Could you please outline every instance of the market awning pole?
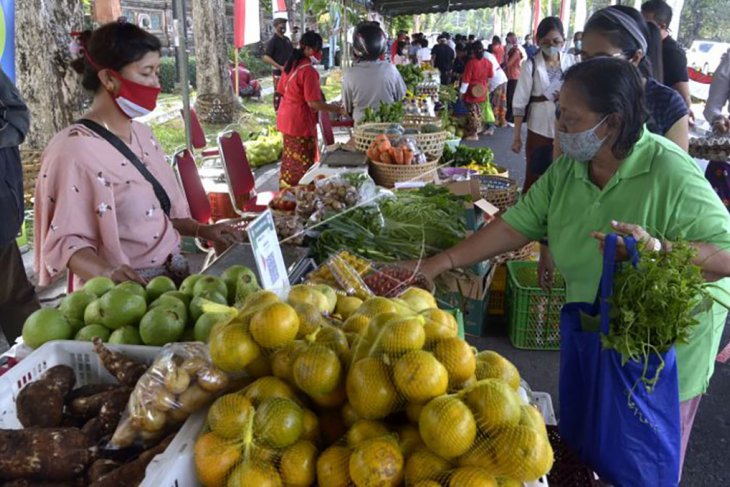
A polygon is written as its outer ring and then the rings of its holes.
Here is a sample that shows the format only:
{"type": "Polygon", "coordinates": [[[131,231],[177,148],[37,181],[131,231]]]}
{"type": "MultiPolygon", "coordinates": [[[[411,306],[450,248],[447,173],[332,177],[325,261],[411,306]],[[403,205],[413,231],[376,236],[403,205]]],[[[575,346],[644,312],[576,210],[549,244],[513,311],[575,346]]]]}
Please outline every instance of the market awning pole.
{"type": "Polygon", "coordinates": [[[188,150],[192,150],[191,138],[191,121],[189,80],[188,67],[188,58],[186,32],[186,19],[185,0],[175,0],[176,10],[178,12],[177,27],[177,32],[178,36],[177,41],[178,47],[180,54],[180,60],[178,67],[182,90],[183,116],[185,128],[186,146],[188,150]]]}
{"type": "Polygon", "coordinates": [[[347,1],[343,0],[342,2],[343,10],[343,17],[342,21],[343,29],[343,36],[341,67],[349,66],[349,45],[347,41],[348,29],[349,29],[348,24],[349,24],[348,20],[347,1]]]}

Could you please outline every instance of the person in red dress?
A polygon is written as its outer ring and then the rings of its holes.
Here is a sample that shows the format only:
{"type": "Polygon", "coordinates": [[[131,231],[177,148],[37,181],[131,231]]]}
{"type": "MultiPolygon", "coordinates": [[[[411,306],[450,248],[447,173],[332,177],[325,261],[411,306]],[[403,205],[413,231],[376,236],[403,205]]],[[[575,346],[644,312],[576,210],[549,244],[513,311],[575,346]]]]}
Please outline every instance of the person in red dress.
{"type": "Polygon", "coordinates": [[[500,65],[504,64],[505,49],[503,45],[500,37],[495,35],[493,37],[490,51],[495,57],[500,65]]]}
{"type": "Polygon", "coordinates": [[[321,61],[323,40],[319,34],[309,31],[302,36],[299,48],[294,50],[285,65],[277,90],[283,96],[277,115],[277,128],[283,135],[284,145],[280,176],[280,187],[288,187],[297,185],[302,177],[315,162],[317,143],[317,111],[324,111],[341,114],[342,106],[324,103],[320,85],[320,77],[313,64],[321,61]]]}
{"type": "Polygon", "coordinates": [[[485,102],[489,93],[488,84],[489,79],[494,76],[494,71],[491,63],[485,58],[483,44],[479,41],[472,43],[470,47],[472,55],[471,59],[467,63],[461,81],[460,96],[466,104],[468,112],[465,133],[465,140],[478,140],[478,136],[481,126],[481,104],[485,102]]]}

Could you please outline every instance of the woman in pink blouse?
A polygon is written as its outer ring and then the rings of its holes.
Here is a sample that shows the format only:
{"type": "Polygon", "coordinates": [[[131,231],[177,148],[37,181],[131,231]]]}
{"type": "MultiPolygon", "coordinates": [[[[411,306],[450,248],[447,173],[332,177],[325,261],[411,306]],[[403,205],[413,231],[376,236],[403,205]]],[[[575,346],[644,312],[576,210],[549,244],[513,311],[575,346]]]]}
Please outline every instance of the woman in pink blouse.
{"type": "Polygon", "coordinates": [[[80,283],[96,276],[106,276],[117,282],[129,280],[141,282],[158,275],[167,275],[179,282],[188,272],[187,261],[180,254],[181,235],[193,236],[228,245],[240,240],[240,232],[225,224],[202,225],[190,218],[189,209],[171,168],[166,162],[164,152],[148,127],[132,120],[154,110],[159,90],[160,42],[156,37],[131,24],[119,21],[79,35],[80,56],[72,67],[83,76],[83,87],[93,93],[93,103],[82,119],[56,134],[45,150],[36,190],[35,209],[35,263],[40,285],[47,285],[67,267],[80,283]]]}

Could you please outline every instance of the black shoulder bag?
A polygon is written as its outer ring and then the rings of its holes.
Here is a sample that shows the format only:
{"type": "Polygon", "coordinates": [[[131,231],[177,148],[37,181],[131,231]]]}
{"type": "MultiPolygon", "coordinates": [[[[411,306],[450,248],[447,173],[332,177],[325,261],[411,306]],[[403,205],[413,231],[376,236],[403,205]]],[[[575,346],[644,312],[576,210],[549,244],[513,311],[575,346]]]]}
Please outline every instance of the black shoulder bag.
{"type": "Polygon", "coordinates": [[[127,145],[117,136],[99,124],[89,119],[79,119],[76,123],[83,125],[104,139],[120,152],[123,156],[131,162],[139,172],[151,185],[164,213],[169,217],[171,209],[171,203],[168,194],[160,183],[127,145]]]}

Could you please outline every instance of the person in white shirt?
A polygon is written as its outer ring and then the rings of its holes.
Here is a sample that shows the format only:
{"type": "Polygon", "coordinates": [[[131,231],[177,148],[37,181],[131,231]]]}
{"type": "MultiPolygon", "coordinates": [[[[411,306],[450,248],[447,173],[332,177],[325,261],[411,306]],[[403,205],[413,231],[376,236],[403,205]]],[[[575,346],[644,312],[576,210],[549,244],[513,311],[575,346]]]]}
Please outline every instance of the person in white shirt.
{"type": "MultiPolygon", "coordinates": [[[[494,76],[489,81],[489,87],[490,97],[488,102],[491,104],[497,127],[505,126],[499,122],[500,118],[497,113],[500,110],[505,111],[506,106],[504,102],[506,101],[506,86],[508,79],[506,74],[500,65],[496,57],[485,49],[484,56],[492,65],[494,76]]],[[[489,123],[483,134],[488,135],[493,135],[494,131],[493,124],[489,123]]],[[[502,120],[505,118],[503,114],[502,120]]]]}
{"type": "Polygon", "coordinates": [[[421,47],[416,53],[416,57],[419,64],[428,63],[430,66],[431,60],[431,50],[428,46],[428,40],[424,38],[419,40],[421,47]]]}
{"type": "Polygon", "coordinates": [[[512,150],[516,153],[520,153],[523,146],[521,135],[522,124],[527,117],[527,136],[525,148],[526,160],[526,173],[523,194],[527,192],[532,184],[537,180],[537,175],[532,172],[532,154],[538,147],[552,146],[555,135],[556,113],[555,93],[546,92],[550,86],[556,87],[555,91],[559,91],[559,84],[563,74],[575,62],[571,57],[562,52],[565,41],[563,24],[558,17],[545,17],[538,26],[537,37],[540,50],[534,57],[523,64],[513,99],[514,128],[512,150]]]}

